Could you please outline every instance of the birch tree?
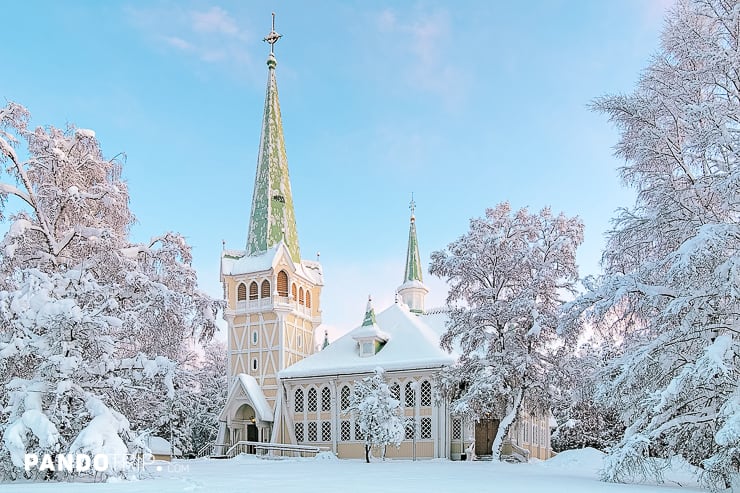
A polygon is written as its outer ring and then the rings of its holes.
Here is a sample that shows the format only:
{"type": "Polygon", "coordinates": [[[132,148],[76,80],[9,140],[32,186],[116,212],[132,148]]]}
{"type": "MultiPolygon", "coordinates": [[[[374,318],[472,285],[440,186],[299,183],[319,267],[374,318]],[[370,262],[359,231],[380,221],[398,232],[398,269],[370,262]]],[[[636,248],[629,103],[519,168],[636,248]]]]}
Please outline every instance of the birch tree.
{"type": "Polygon", "coordinates": [[[740,257],[740,4],[729,0],[683,0],[668,13],[660,50],[647,66],[632,94],[603,96],[595,101],[594,109],[607,115],[621,133],[615,152],[626,161],[619,171],[624,182],[638,192],[634,206],[617,211],[603,257],[604,275],[586,282],[588,291],[569,306],[563,327],[572,331],[584,322],[614,332],[619,342],[617,355],[602,373],[602,383],[596,393],[597,400],[621,411],[620,416],[627,428],[624,437],[612,451],[603,475],[609,481],[624,481],[661,475],[660,459],[680,455],[703,470],[702,478],[712,487],[724,488],[737,479],[740,463],[740,257]]]}
{"type": "Polygon", "coordinates": [[[457,349],[460,355],[457,363],[442,371],[440,382],[441,394],[451,400],[451,413],[477,419],[493,419],[501,421],[492,449],[493,458],[498,460],[504,439],[525,404],[530,412],[545,412],[549,403],[550,391],[547,381],[548,369],[552,367],[548,345],[553,341],[562,296],[574,290],[577,274],[575,253],[582,240],[582,223],[577,217],[568,218],[562,214],[555,216],[547,208],[534,215],[525,209],[513,212],[507,202],[487,211],[484,217],[471,219],[469,231],[453,242],[445,250],[433,252],[430,272],[447,280],[450,286],[447,302],[451,306],[450,320],[441,341],[443,348],[450,350],[457,349]]]}
{"type": "MultiPolygon", "coordinates": [[[[0,374],[4,375],[0,397],[0,473],[12,479],[23,473],[23,454],[70,452],[125,454],[124,439],[135,438],[129,431],[150,426],[174,392],[173,381],[177,365],[191,339],[209,339],[215,329],[215,313],[220,304],[198,290],[189,247],[180,235],[168,232],[143,244],[131,243],[127,235],[134,218],[128,207],[128,192],[118,159],[105,159],[93,131],[84,129],[28,128],[29,112],[13,102],[0,109],[0,159],[7,172],[0,176],[0,218],[10,220],[10,228],[0,243],[0,374]]],[[[109,474],[122,474],[127,461],[115,462],[122,467],[110,469],[109,474]]]]}

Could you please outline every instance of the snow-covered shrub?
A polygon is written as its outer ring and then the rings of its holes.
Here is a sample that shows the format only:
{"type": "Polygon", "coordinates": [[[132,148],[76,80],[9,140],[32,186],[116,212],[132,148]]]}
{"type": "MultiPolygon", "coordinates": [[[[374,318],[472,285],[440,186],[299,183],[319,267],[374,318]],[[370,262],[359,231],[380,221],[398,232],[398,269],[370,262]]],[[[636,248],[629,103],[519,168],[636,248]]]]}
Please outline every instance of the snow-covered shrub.
{"type": "Polygon", "coordinates": [[[370,463],[370,449],[375,446],[383,447],[383,455],[387,445],[399,446],[404,437],[405,425],[400,401],[392,397],[390,389],[385,381],[382,368],[377,368],[372,376],[366,377],[355,382],[350,397],[350,404],[347,411],[353,416],[362,434],[365,445],[366,461],[370,463]]]}

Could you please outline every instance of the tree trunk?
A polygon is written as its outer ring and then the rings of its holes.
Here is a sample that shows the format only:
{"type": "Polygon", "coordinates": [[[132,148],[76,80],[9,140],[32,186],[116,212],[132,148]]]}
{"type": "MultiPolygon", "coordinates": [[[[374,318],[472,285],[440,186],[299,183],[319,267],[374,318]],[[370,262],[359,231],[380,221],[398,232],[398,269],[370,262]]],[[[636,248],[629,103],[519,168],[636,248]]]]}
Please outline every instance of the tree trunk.
{"type": "Polygon", "coordinates": [[[365,454],[366,462],[369,463],[370,463],[369,457],[370,451],[371,446],[369,444],[365,444],[365,454]]]}
{"type": "Polygon", "coordinates": [[[500,461],[501,450],[504,439],[508,434],[509,429],[517,417],[521,407],[524,390],[525,389],[521,388],[516,393],[512,409],[509,414],[506,415],[500,423],[492,447],[492,461],[500,461]]]}

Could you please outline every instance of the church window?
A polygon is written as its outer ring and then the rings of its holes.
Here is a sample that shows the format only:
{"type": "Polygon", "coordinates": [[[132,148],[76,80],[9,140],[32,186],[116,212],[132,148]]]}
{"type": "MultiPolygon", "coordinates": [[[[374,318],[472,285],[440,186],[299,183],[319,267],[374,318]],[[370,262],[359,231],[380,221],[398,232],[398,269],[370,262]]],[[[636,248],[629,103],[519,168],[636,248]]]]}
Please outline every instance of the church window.
{"type": "Polygon", "coordinates": [[[346,385],[342,387],[341,392],[341,411],[345,411],[349,408],[350,404],[350,396],[351,392],[349,386],[346,385]]]}
{"type": "Polygon", "coordinates": [[[307,308],[311,308],[311,292],[308,290],[306,290],[306,306],[307,308]]]}
{"type": "Polygon", "coordinates": [[[258,287],[257,283],[254,281],[250,283],[249,292],[249,300],[257,300],[258,298],[258,287]]]}
{"type": "Polygon", "coordinates": [[[370,342],[362,342],[361,351],[362,355],[364,356],[373,355],[374,353],[374,347],[373,342],[369,341],[370,342]]]}
{"type": "Polygon", "coordinates": [[[329,387],[325,387],[322,389],[321,402],[321,411],[331,411],[331,393],[329,387]]]}
{"type": "Polygon", "coordinates": [[[292,285],[291,293],[293,300],[297,300],[297,288],[295,284],[292,285]]]}
{"type": "Polygon", "coordinates": [[[268,280],[264,280],[261,285],[261,298],[270,298],[271,296],[270,287],[270,283],[268,280]]]}
{"type": "Polygon", "coordinates": [[[284,270],[278,271],[277,280],[277,288],[278,296],[284,297],[288,297],[288,278],[287,274],[284,270]]]}
{"type": "Polygon", "coordinates": [[[247,289],[245,284],[241,282],[238,286],[237,291],[237,301],[243,301],[247,299],[247,289]]]}
{"type": "Polygon", "coordinates": [[[331,441],[331,423],[327,421],[326,422],[322,422],[321,433],[321,440],[325,442],[331,441]]]}
{"type": "Polygon", "coordinates": [[[420,406],[431,406],[432,394],[431,386],[430,382],[426,380],[422,382],[420,389],[420,406]]]}
{"type": "Polygon", "coordinates": [[[362,431],[358,422],[355,422],[355,440],[359,441],[364,440],[364,435],[362,431]]]}
{"type": "Polygon", "coordinates": [[[405,428],[405,439],[413,439],[415,435],[416,427],[416,419],[414,418],[410,418],[406,421],[405,428]]]}
{"type": "Polygon", "coordinates": [[[304,291],[303,287],[299,288],[298,295],[299,302],[301,305],[305,305],[304,291]]]}
{"type": "Polygon", "coordinates": [[[317,440],[317,423],[315,422],[309,422],[308,425],[308,441],[311,442],[316,442],[317,440]]]}
{"type": "Polygon", "coordinates": [[[297,344],[298,348],[302,348],[302,335],[299,334],[297,337],[297,344]]]}
{"type": "Polygon", "coordinates": [[[422,417],[420,421],[420,439],[432,439],[432,421],[430,417],[422,417]]]}
{"type": "Polygon", "coordinates": [[[523,427],[524,429],[524,439],[523,437],[524,442],[529,443],[529,428],[528,423],[525,422],[523,427]]]}
{"type": "Polygon", "coordinates": [[[308,391],[307,402],[307,406],[308,412],[317,412],[317,392],[315,388],[310,388],[308,391]]]}
{"type": "Polygon", "coordinates": [[[296,423],[295,425],[295,429],[296,441],[299,442],[303,442],[304,440],[304,424],[302,423],[296,423]]]}
{"type": "Polygon", "coordinates": [[[400,394],[400,385],[396,382],[395,382],[391,385],[390,389],[390,393],[392,398],[400,402],[401,401],[400,394]]]}
{"type": "Polygon", "coordinates": [[[452,420],[452,440],[461,440],[462,436],[462,424],[461,419],[456,418],[452,420]]]}
{"type": "Polygon", "coordinates": [[[351,434],[350,421],[341,421],[340,425],[341,435],[341,441],[347,441],[351,440],[351,434]]]}
{"type": "Polygon", "coordinates": [[[257,370],[258,366],[258,360],[255,358],[253,358],[252,363],[252,368],[255,372],[257,370]]]}
{"type": "Polygon", "coordinates": [[[408,382],[405,386],[405,407],[414,407],[416,402],[415,390],[415,386],[414,382],[408,382]]]}
{"type": "Polygon", "coordinates": [[[252,334],[252,338],[253,344],[255,344],[256,345],[258,341],[258,333],[255,329],[252,334]]]}
{"type": "Polygon", "coordinates": [[[303,413],[304,409],[304,394],[302,389],[298,388],[295,393],[295,412],[298,413],[303,413]]]}

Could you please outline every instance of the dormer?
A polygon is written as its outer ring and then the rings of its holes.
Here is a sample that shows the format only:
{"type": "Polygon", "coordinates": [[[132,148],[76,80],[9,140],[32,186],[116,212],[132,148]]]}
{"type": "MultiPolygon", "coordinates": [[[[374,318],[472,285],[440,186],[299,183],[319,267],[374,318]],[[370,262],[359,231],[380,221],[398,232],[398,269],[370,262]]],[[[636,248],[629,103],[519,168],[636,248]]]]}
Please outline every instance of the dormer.
{"type": "Polygon", "coordinates": [[[364,319],[361,327],[352,332],[352,337],[358,344],[359,357],[368,357],[373,356],[381,350],[388,340],[389,336],[381,330],[377,324],[373,307],[369,296],[364,319]]]}

